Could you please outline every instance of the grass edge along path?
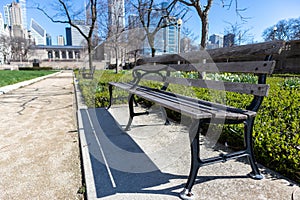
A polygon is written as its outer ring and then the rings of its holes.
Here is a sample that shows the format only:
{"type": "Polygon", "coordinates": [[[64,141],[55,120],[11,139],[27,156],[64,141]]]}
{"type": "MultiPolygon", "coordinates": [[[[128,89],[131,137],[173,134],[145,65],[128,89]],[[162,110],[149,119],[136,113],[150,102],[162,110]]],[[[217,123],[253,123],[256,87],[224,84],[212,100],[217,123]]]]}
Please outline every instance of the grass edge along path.
{"type": "Polygon", "coordinates": [[[14,71],[4,70],[0,70],[0,87],[1,87],[18,83],[23,81],[30,80],[35,78],[40,77],[51,74],[56,72],[58,71],[52,70],[42,70],[36,71],[38,70],[14,71]]]}

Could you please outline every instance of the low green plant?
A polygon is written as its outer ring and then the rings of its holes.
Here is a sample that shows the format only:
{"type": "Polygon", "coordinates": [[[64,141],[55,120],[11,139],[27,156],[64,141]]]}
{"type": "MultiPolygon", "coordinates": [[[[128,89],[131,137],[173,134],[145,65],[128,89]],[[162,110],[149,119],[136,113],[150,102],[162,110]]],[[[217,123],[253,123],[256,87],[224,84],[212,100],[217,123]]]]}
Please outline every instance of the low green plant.
{"type": "Polygon", "coordinates": [[[300,87],[300,78],[288,78],[284,80],[284,82],[279,84],[282,88],[287,89],[299,89],[300,87]]]}

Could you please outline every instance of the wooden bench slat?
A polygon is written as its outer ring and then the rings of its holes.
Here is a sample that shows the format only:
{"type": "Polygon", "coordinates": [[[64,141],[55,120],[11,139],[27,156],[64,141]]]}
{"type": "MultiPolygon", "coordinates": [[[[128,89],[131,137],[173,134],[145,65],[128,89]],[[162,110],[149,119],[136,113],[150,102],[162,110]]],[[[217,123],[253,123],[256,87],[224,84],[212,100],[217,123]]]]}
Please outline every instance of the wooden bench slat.
{"type": "Polygon", "coordinates": [[[197,87],[206,88],[210,89],[227,91],[234,92],[238,92],[244,94],[248,94],[260,96],[264,96],[268,95],[269,85],[265,84],[254,84],[248,83],[232,82],[216,81],[212,80],[194,79],[183,78],[173,77],[166,77],[163,81],[161,76],[153,75],[148,75],[143,77],[143,79],[147,80],[158,81],[176,84],[188,86],[192,86],[197,87]]]}
{"type": "Polygon", "coordinates": [[[131,84],[122,83],[118,83],[112,82],[110,84],[126,90],[131,93],[139,96],[156,103],[162,106],[170,109],[198,119],[202,119],[221,118],[235,120],[242,120],[247,119],[248,116],[255,116],[257,113],[245,110],[244,110],[218,104],[192,98],[185,97],[174,93],[174,96],[171,96],[166,93],[165,94],[158,90],[156,91],[149,88],[137,86],[136,87],[131,84]]]}
{"type": "Polygon", "coordinates": [[[141,70],[150,72],[153,71],[160,71],[164,70],[169,71],[185,71],[187,72],[192,71],[214,73],[222,72],[243,73],[267,74],[272,74],[273,71],[276,63],[275,61],[250,61],[248,62],[232,62],[210,63],[204,63],[182,64],[176,64],[164,65],[160,64],[156,65],[150,64],[146,64],[135,67],[134,71],[135,70],[141,70]]]}
{"type": "Polygon", "coordinates": [[[168,64],[172,63],[177,64],[178,61],[190,63],[196,63],[200,62],[201,63],[205,60],[209,61],[210,60],[214,60],[215,62],[223,60],[224,61],[232,60],[236,61],[251,60],[264,60],[266,55],[279,55],[285,42],[283,41],[272,41],[269,42],[254,44],[245,45],[229,47],[216,49],[204,50],[178,54],[161,55],[159,56],[148,58],[144,58],[137,61],[137,65],[149,63],[162,63],[160,64],[168,63],[168,64]]]}

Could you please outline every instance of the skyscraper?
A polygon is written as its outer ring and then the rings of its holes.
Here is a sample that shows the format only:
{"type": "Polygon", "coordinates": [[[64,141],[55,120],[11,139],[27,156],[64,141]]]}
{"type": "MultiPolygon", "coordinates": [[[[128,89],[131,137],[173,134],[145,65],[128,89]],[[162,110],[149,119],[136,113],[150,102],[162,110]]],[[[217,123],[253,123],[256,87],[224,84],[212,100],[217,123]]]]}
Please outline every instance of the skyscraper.
{"type": "Polygon", "coordinates": [[[11,18],[11,24],[12,26],[17,25],[22,25],[22,13],[20,5],[17,3],[15,2],[11,4],[10,14],[11,18]]]}
{"type": "Polygon", "coordinates": [[[230,33],[224,36],[224,47],[229,47],[234,45],[235,43],[235,34],[230,33]]]}
{"type": "Polygon", "coordinates": [[[36,45],[46,45],[46,33],[45,29],[40,26],[34,19],[31,19],[31,22],[30,27],[32,40],[34,41],[36,45]]]}
{"type": "MultiPolygon", "coordinates": [[[[72,43],[71,41],[72,46],[84,46],[84,45],[86,41],[84,38],[76,28],[72,27],[71,28],[71,33],[72,43]]],[[[74,23],[87,35],[89,30],[89,27],[85,25],[85,21],[78,20],[73,22],[74,23]]]]}
{"type": "Polygon", "coordinates": [[[27,15],[26,4],[26,0],[17,0],[16,2],[20,4],[21,10],[22,21],[21,23],[23,27],[23,29],[26,29],[26,31],[28,27],[27,26],[27,15]]]}
{"type": "Polygon", "coordinates": [[[124,4],[124,0],[108,0],[108,16],[109,34],[117,34],[117,32],[125,27],[125,13],[124,4]]]}
{"type": "Polygon", "coordinates": [[[0,15],[0,35],[3,34],[4,30],[4,20],[1,12],[0,15]]]}
{"type": "Polygon", "coordinates": [[[64,46],[65,44],[65,40],[63,36],[62,35],[58,35],[60,36],[57,36],[57,45],[59,45],[64,46]]]}
{"type": "Polygon", "coordinates": [[[5,18],[4,23],[7,24],[7,26],[11,27],[11,14],[10,10],[11,8],[11,4],[6,4],[8,5],[3,6],[4,14],[4,20],[5,18]]]}
{"type": "Polygon", "coordinates": [[[51,46],[52,44],[52,39],[51,35],[47,34],[46,35],[46,45],[51,46]]]}
{"type": "Polygon", "coordinates": [[[211,42],[209,46],[212,48],[222,48],[223,46],[223,40],[224,36],[220,34],[214,34],[209,37],[209,41],[211,42]]]}
{"type": "Polygon", "coordinates": [[[66,30],[66,45],[68,46],[72,46],[72,40],[71,27],[67,27],[65,28],[66,30]]]}
{"type": "Polygon", "coordinates": [[[140,24],[139,16],[135,14],[130,14],[128,17],[128,27],[129,29],[133,29],[141,27],[141,22],[140,24]]]}

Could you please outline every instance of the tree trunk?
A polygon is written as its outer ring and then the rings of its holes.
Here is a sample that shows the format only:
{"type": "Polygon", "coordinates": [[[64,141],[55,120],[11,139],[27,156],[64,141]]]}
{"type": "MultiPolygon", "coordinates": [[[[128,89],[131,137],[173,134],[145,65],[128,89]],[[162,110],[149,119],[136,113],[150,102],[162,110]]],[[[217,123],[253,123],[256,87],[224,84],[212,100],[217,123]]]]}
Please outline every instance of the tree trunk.
{"type": "Polygon", "coordinates": [[[93,65],[92,60],[92,42],[90,38],[88,41],[88,49],[89,63],[89,69],[91,70],[93,65]]]}
{"type": "Polygon", "coordinates": [[[150,35],[152,36],[148,36],[148,39],[151,50],[151,56],[154,57],[155,55],[156,50],[154,46],[154,36],[150,35]]]}
{"type": "Polygon", "coordinates": [[[207,44],[208,27],[208,17],[207,15],[203,15],[201,18],[202,24],[202,31],[201,40],[201,44],[200,44],[202,49],[205,49],[207,44]]]}
{"type": "Polygon", "coordinates": [[[118,47],[113,48],[115,49],[116,62],[116,66],[115,73],[118,74],[118,48],[117,50],[118,47]]]}

